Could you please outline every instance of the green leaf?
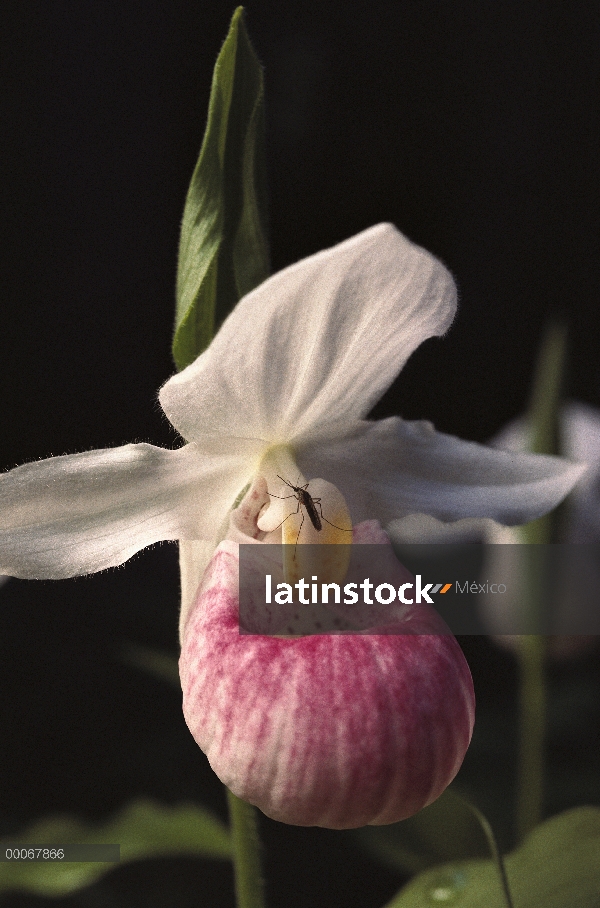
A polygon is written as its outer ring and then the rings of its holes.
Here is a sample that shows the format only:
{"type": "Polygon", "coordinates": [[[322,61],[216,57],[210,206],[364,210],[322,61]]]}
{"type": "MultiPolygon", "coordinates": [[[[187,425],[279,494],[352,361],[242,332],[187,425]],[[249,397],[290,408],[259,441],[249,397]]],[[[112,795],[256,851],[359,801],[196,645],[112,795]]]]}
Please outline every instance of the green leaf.
{"type": "Polygon", "coordinates": [[[215,66],[210,99],[207,125],[199,157],[187,195],[182,223],[178,263],[176,320],[172,353],[179,371],[192,362],[208,346],[217,328],[240,298],[269,276],[269,260],[266,227],[267,202],[263,73],[245,28],[243,8],[239,6],[233,16],[229,32],[215,66]]]}
{"type": "Polygon", "coordinates": [[[12,891],[26,891],[45,896],[59,896],[71,893],[88,886],[123,863],[147,858],[189,854],[212,859],[231,859],[231,847],[229,833],[225,825],[206,810],[193,804],[182,804],[175,807],[164,807],[150,800],[139,800],[131,803],[118,815],[99,826],[88,825],[67,814],[39,820],[22,832],[2,841],[0,848],[16,844],[120,844],[121,863],[58,863],[0,862],[0,894],[12,891]]]}
{"type": "MultiPolygon", "coordinates": [[[[600,904],[600,808],[582,807],[563,813],[538,826],[521,847],[506,857],[505,861],[510,889],[515,908],[597,908],[600,904]]],[[[452,863],[432,869],[414,878],[385,908],[434,908],[445,904],[459,908],[507,908],[497,868],[491,860],[471,860],[452,863]]]]}
{"type": "Polygon", "coordinates": [[[402,872],[417,873],[444,861],[489,854],[487,844],[478,822],[462,797],[448,788],[435,802],[407,820],[386,826],[365,827],[353,833],[353,837],[370,853],[385,865],[402,872]]]}

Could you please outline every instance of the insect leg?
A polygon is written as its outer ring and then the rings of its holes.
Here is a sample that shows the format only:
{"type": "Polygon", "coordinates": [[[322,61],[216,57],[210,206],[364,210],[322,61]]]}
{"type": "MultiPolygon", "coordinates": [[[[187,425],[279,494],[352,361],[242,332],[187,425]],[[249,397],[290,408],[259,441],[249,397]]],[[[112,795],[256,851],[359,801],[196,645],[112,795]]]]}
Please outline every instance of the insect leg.
{"type": "MultiPolygon", "coordinates": [[[[302,528],[304,522],[305,516],[304,511],[302,514],[302,519],[295,546],[294,553],[294,560],[296,560],[297,545],[298,545],[299,538],[302,528]]],[[[298,512],[300,508],[300,501],[299,503],[298,510],[294,513],[298,513],[298,512]]]]}
{"type": "MultiPolygon", "coordinates": [[[[289,517],[294,515],[298,513],[300,509],[300,502],[298,502],[298,506],[296,511],[294,512],[290,512],[282,522],[270,531],[271,532],[281,527],[286,520],[290,518],[289,517]]],[[[286,498],[289,497],[293,497],[295,498],[297,496],[285,496],[286,498]]],[[[280,497],[278,496],[273,496],[276,497],[280,497]]]]}
{"type": "Polygon", "coordinates": [[[354,531],[343,528],[336,526],[338,525],[333,524],[324,517],[322,512],[321,499],[319,498],[313,498],[313,503],[319,507],[320,515],[322,520],[323,520],[331,526],[344,532],[352,533],[354,531]]]}

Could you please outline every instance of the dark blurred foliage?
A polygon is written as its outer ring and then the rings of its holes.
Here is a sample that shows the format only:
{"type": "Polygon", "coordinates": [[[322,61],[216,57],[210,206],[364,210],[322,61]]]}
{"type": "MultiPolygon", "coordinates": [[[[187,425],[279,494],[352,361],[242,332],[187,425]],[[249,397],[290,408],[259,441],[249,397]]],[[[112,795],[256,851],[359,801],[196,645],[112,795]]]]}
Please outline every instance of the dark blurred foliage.
{"type": "MultiPolygon", "coordinates": [[[[275,270],[385,219],[443,259],[459,282],[460,314],[447,339],[424,344],[374,413],[430,419],[443,430],[483,442],[524,407],[541,331],[551,313],[562,311],[571,329],[570,395],[594,404],[600,403],[598,348],[598,64],[600,60],[600,13],[593,3],[406,0],[313,4],[249,0],[247,25],[266,72],[272,259],[275,270]]],[[[178,228],[185,194],[202,138],[214,62],[234,8],[224,2],[80,0],[7,0],[2,10],[2,276],[0,469],[37,458],[141,440],[171,447],[177,439],[156,402],[156,391],[174,370],[170,356],[178,228]]],[[[11,581],[0,590],[0,773],[0,834],[11,834],[41,814],[67,809],[90,819],[104,817],[135,795],[149,794],[168,804],[195,797],[224,816],[225,798],[182,721],[179,692],[119,662],[118,650],[126,640],[177,653],[178,576],[175,545],[162,545],[142,554],[118,571],[62,583],[11,581]]],[[[335,833],[283,827],[264,821],[272,905],[377,908],[403,880],[371,862],[335,833]]],[[[464,640],[479,696],[478,728],[464,770],[487,785],[487,808],[508,838],[501,812],[513,793],[516,677],[513,660],[483,639],[464,640]]],[[[598,774],[591,774],[590,740],[599,719],[592,695],[598,660],[593,656],[552,671],[552,690],[562,718],[551,735],[549,811],[598,798],[598,774]],[[556,782],[565,765],[582,759],[573,789],[556,782]]],[[[183,859],[122,868],[98,886],[56,906],[161,906],[233,905],[228,867],[183,859]]],[[[10,908],[43,905],[42,900],[14,896],[10,908]]]]}

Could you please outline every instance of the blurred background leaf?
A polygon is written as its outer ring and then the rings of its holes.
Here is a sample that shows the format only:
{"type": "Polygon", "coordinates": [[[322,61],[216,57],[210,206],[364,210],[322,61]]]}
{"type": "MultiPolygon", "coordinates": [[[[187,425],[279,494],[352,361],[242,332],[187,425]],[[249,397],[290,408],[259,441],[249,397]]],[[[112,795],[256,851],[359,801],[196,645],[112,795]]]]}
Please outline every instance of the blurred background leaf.
{"type": "Polygon", "coordinates": [[[448,788],[435,802],[407,820],[387,826],[376,826],[364,827],[353,834],[363,847],[384,863],[402,872],[417,873],[437,864],[469,856],[473,857],[488,855],[487,844],[479,823],[463,799],[448,788]]]}
{"type": "MultiPolygon", "coordinates": [[[[600,893],[600,810],[590,807],[575,809],[555,817],[540,825],[516,851],[506,857],[505,862],[514,908],[598,908],[600,893]]],[[[429,870],[411,881],[385,908],[423,908],[443,904],[455,904],[461,908],[507,908],[496,865],[490,859],[458,862],[429,870]]]]}
{"type": "Polygon", "coordinates": [[[149,858],[186,854],[221,860],[230,858],[231,848],[227,827],[207,811],[193,804],[181,804],[175,807],[164,807],[148,799],[141,799],[131,803],[112,819],[101,825],[87,825],[74,817],[60,816],[41,819],[19,834],[15,834],[1,843],[0,847],[18,844],[120,844],[121,863],[30,862],[24,861],[0,862],[0,894],[12,891],[24,891],[46,896],[59,896],[74,892],[91,884],[124,863],[149,858]]]}
{"type": "Polygon", "coordinates": [[[120,655],[122,661],[172,685],[179,687],[180,683],[177,657],[168,653],[134,643],[127,643],[121,648],[120,655]]]}

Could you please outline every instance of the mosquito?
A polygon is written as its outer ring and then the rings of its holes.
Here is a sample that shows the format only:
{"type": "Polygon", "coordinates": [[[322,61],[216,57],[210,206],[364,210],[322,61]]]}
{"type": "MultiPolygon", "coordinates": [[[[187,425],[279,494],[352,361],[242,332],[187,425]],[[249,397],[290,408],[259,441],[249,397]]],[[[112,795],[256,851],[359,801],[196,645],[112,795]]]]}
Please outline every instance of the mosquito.
{"type": "MultiPolygon", "coordinates": [[[[290,483],[278,474],[278,478],[293,490],[294,494],[286,496],[279,496],[268,493],[271,497],[276,497],[282,499],[296,498],[298,505],[296,511],[290,514],[274,529],[278,529],[288,518],[294,514],[298,514],[301,508],[306,512],[315,530],[322,531],[322,521],[339,530],[352,533],[352,530],[345,529],[333,524],[325,518],[322,512],[321,498],[313,498],[307,490],[309,482],[301,487],[290,483]],[[317,505],[319,509],[317,513],[317,505]]],[[[298,533],[294,553],[295,560],[297,546],[305,518],[305,514],[303,511],[302,519],[298,533]]]]}

